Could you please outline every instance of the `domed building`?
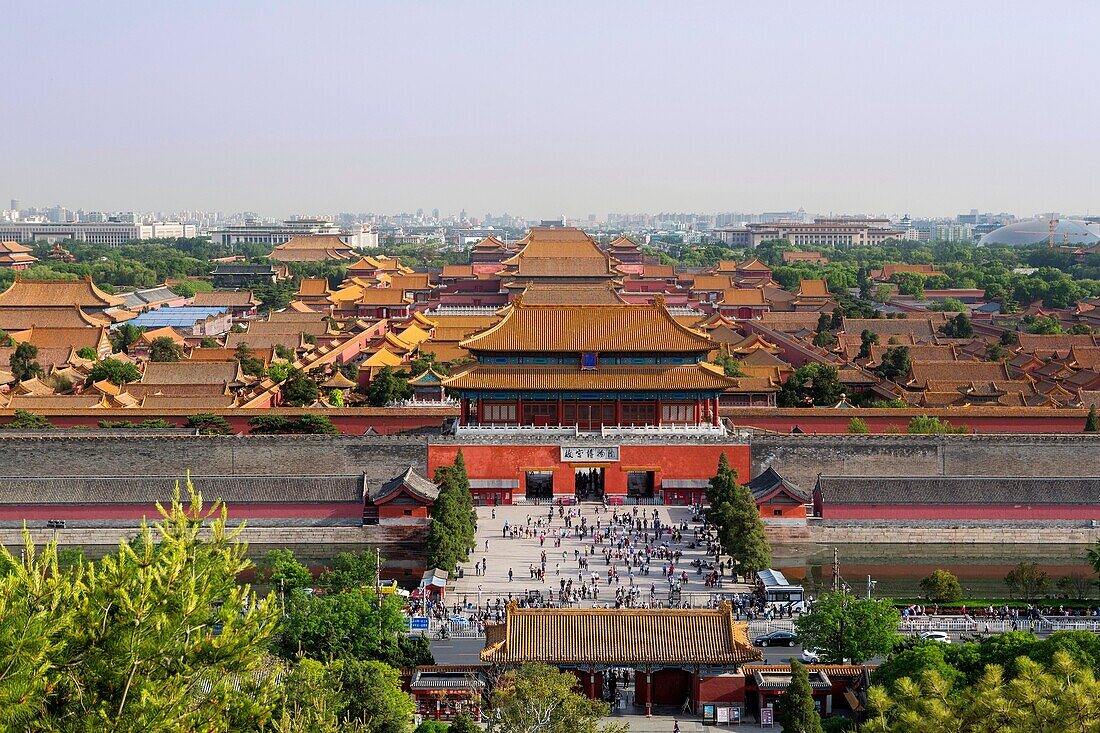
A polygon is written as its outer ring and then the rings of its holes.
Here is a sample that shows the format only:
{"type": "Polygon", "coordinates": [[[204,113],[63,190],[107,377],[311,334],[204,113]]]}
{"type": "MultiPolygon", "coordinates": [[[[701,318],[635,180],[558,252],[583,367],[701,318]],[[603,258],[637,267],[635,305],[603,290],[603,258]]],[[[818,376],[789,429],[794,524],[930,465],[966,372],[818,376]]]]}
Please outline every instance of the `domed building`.
{"type": "MultiPolygon", "coordinates": [[[[1018,222],[1001,227],[980,238],[979,245],[997,244],[1019,246],[1046,243],[1050,236],[1050,220],[1041,218],[1018,222]]],[[[1055,225],[1054,234],[1054,242],[1056,246],[1064,244],[1088,246],[1100,242],[1100,224],[1069,219],[1059,219],[1055,225]]]]}

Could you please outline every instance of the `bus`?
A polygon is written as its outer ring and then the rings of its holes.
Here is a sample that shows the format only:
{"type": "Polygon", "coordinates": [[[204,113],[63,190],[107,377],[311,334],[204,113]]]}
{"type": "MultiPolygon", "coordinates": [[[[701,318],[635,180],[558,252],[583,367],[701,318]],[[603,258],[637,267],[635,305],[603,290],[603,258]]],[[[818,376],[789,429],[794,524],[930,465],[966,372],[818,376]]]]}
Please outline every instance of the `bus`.
{"type": "Polygon", "coordinates": [[[801,585],[791,585],[780,571],[772,569],[757,571],[758,590],[763,595],[767,608],[778,610],[803,612],[807,608],[804,589],[801,585]]]}

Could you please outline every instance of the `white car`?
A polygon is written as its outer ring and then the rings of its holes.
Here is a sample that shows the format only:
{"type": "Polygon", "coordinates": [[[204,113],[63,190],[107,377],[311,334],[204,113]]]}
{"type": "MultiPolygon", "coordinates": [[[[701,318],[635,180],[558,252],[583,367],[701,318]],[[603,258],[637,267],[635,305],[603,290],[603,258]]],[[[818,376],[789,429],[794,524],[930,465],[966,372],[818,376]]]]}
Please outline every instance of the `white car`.
{"type": "Polygon", "coordinates": [[[805,648],[800,655],[800,661],[807,664],[820,664],[820,651],[812,648],[805,648]]]}
{"type": "Polygon", "coordinates": [[[948,644],[952,643],[952,639],[947,633],[939,631],[928,631],[920,634],[919,637],[922,640],[929,640],[948,644]]]}

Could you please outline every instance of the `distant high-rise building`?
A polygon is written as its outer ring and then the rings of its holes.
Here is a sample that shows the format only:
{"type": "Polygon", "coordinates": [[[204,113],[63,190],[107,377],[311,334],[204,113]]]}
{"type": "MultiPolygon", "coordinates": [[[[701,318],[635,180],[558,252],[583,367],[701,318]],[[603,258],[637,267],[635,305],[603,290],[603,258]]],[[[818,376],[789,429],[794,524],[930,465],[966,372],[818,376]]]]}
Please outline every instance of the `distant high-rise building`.
{"type": "Polygon", "coordinates": [[[10,210],[14,212],[18,212],[21,208],[19,199],[14,198],[10,200],[10,210]]]}

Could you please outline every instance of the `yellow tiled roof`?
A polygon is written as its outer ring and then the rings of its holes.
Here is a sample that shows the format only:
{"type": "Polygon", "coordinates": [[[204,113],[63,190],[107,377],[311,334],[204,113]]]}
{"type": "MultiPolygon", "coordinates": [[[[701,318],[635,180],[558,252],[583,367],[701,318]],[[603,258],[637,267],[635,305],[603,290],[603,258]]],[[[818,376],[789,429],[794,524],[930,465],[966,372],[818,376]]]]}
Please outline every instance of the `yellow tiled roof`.
{"type": "Polygon", "coordinates": [[[714,343],[706,336],[680,324],[660,304],[587,306],[581,305],[528,305],[516,300],[500,322],[462,342],[460,346],[475,351],[566,352],[700,352],[714,348],[714,343]]]}
{"type": "Polygon", "coordinates": [[[362,363],[365,366],[375,366],[379,367],[388,366],[399,366],[404,363],[401,358],[384,348],[368,356],[362,363]]]}
{"type": "Polygon", "coordinates": [[[830,294],[826,280],[822,279],[801,279],[798,294],[800,297],[827,298],[830,294]]]}
{"type": "Polygon", "coordinates": [[[103,308],[122,305],[125,300],[106,293],[95,286],[90,277],[80,280],[23,280],[18,277],[7,290],[0,294],[0,307],[9,306],[81,306],[87,308],[103,308]]]}
{"type": "Polygon", "coordinates": [[[473,368],[445,380],[446,387],[460,389],[545,390],[722,390],[738,386],[738,379],[726,377],[721,371],[702,364],[686,365],[608,366],[592,370],[583,370],[578,366],[554,365],[504,365],[478,364],[473,368]]]}
{"type": "Polygon", "coordinates": [[[729,604],[724,604],[718,609],[660,609],[518,608],[513,604],[508,607],[502,630],[498,628],[487,634],[486,645],[480,656],[483,661],[498,663],[544,662],[554,664],[649,664],[667,662],[719,665],[732,665],[763,659],[763,654],[751,646],[747,637],[747,624],[735,622],[729,604]]]}
{"type": "Polygon", "coordinates": [[[299,290],[297,294],[299,297],[304,296],[324,296],[329,294],[328,281],[323,278],[302,278],[299,290]]]}
{"type": "Polygon", "coordinates": [[[725,305],[750,306],[762,306],[767,304],[763,291],[758,288],[738,288],[724,290],[721,303],[725,305]]]}

